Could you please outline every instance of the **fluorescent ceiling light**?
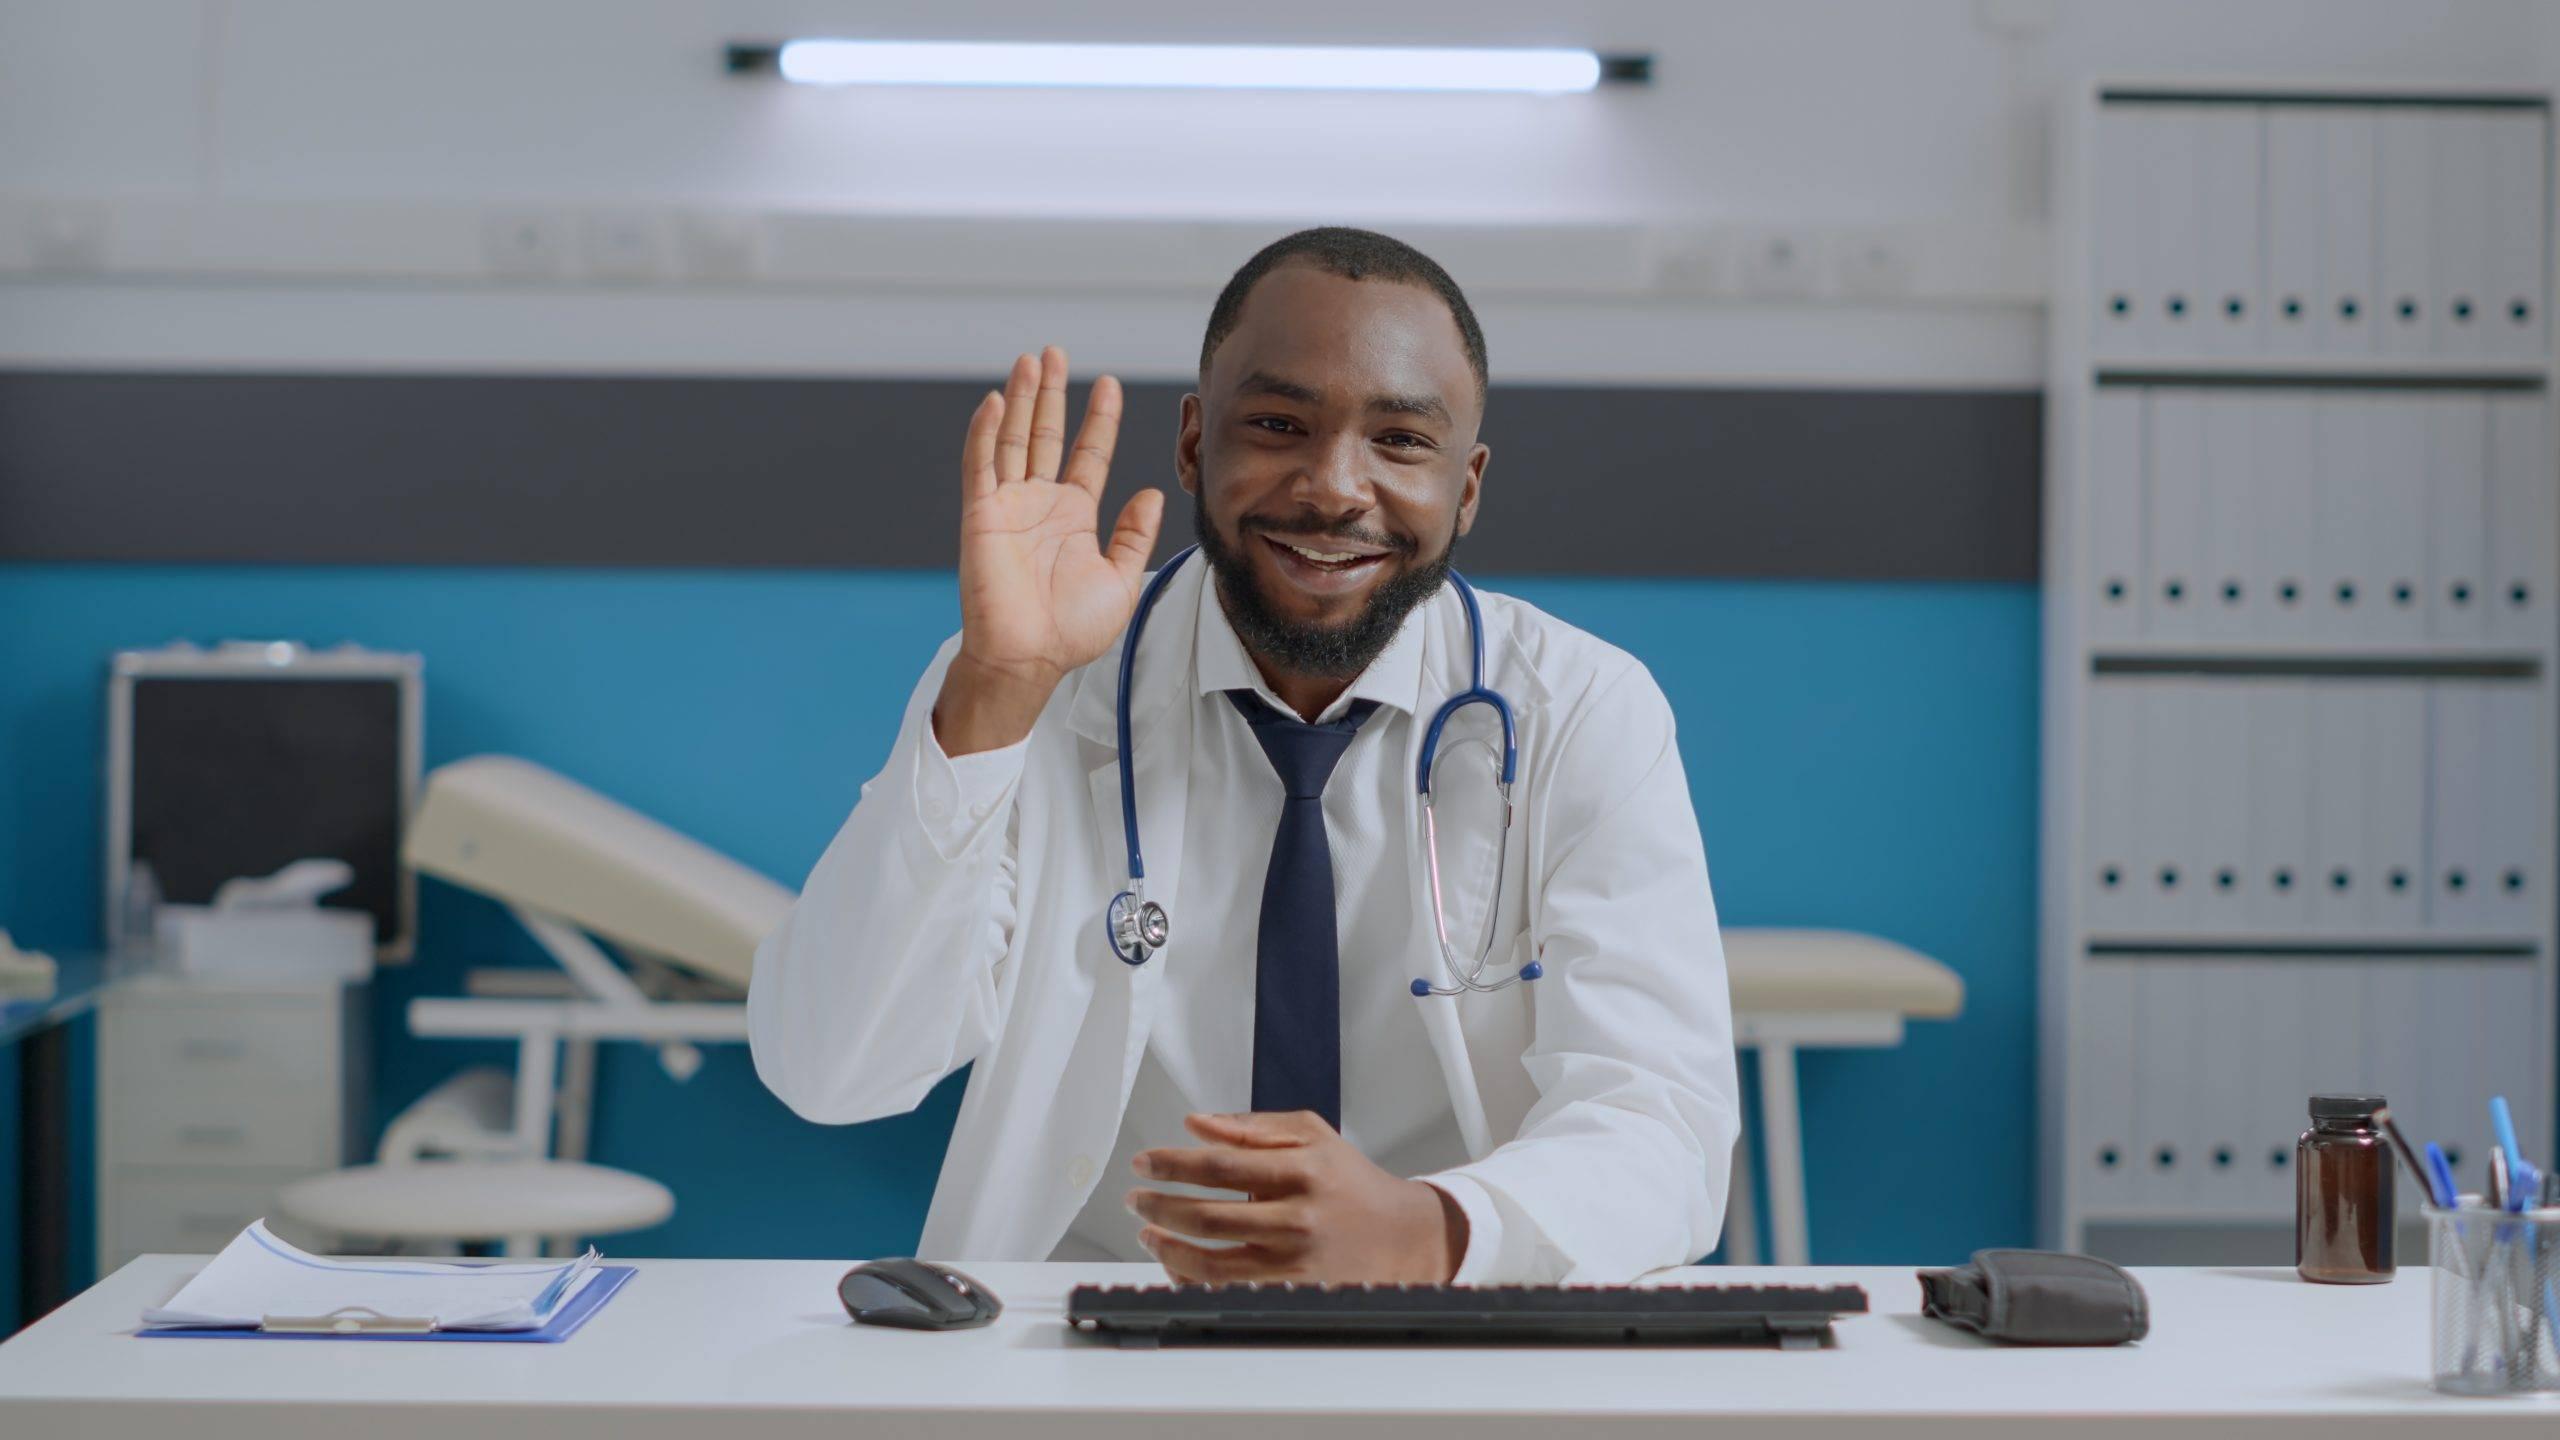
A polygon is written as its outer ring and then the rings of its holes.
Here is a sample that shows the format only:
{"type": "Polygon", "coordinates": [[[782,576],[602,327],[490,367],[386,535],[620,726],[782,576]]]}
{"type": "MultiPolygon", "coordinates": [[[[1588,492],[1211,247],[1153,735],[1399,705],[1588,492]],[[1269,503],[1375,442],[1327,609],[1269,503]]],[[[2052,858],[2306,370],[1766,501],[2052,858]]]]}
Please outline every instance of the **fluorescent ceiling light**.
{"type": "Polygon", "coordinates": [[[805,39],[774,45],[728,46],[728,66],[734,73],[774,73],[796,83],[839,85],[992,86],[1336,90],[1558,94],[1588,92],[1604,81],[1649,80],[1649,56],[1602,56],[1590,50],[1547,49],[936,42],[805,39]]]}

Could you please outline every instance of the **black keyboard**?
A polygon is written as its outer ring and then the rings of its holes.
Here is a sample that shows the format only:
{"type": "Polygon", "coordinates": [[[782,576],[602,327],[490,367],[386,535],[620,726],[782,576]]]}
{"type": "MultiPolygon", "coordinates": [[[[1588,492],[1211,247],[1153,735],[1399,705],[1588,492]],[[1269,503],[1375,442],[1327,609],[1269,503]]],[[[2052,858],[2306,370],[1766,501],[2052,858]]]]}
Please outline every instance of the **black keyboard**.
{"type": "Polygon", "coordinates": [[[1788,1349],[1816,1347],[1828,1338],[1835,1315],[1866,1313],[1869,1300],[1860,1286],[1699,1285],[1695,1286],[1334,1286],[1272,1284],[1221,1286],[1077,1286],[1067,1296],[1067,1323],[1130,1347],[1152,1347],[1171,1340],[1498,1343],[1773,1343],[1788,1349]]]}

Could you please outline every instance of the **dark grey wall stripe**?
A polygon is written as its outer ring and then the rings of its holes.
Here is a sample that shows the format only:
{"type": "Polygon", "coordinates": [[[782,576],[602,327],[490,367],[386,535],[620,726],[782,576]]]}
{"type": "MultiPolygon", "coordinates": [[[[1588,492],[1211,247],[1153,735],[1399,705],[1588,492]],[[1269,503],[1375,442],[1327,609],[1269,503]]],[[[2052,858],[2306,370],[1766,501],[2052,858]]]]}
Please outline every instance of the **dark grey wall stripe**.
{"type": "MultiPolygon", "coordinates": [[[[677,378],[0,372],[0,560],[631,566],[944,568],[953,564],[958,437],[982,386],[958,381],[677,378]]],[[[2035,393],[1497,386],[1485,430],[1494,451],[1483,509],[1463,563],[1484,572],[2026,581],[2037,574],[2041,401],[2035,393]]],[[[1113,488],[1167,483],[1180,385],[1133,384],[1113,488]]],[[[1187,535],[1190,512],[1177,491],[1168,529],[1187,535]]]]}

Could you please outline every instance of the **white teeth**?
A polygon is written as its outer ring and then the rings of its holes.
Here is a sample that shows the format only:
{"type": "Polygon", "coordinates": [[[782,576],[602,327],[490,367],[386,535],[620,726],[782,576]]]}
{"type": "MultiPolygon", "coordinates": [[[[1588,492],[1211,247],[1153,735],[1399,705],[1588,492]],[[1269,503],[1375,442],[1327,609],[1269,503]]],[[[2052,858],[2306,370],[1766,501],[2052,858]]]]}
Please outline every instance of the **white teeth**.
{"type": "Polygon", "coordinates": [[[1320,552],[1286,542],[1280,542],[1290,549],[1315,562],[1327,564],[1339,564],[1358,559],[1367,558],[1352,552],[1320,552]]]}

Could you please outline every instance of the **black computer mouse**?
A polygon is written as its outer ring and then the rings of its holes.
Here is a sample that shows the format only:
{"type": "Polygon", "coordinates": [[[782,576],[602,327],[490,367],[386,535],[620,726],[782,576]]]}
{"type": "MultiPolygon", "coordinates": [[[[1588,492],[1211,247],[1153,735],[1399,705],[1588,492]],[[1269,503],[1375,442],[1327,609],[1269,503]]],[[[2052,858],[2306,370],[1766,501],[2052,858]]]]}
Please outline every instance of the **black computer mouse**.
{"type": "Polygon", "coordinates": [[[913,1258],[892,1258],[865,1262],[848,1271],[838,1283],[839,1298],[856,1323],[931,1330],[967,1328],[985,1325],[1002,1313],[1002,1302],[983,1285],[956,1269],[913,1258]]]}

